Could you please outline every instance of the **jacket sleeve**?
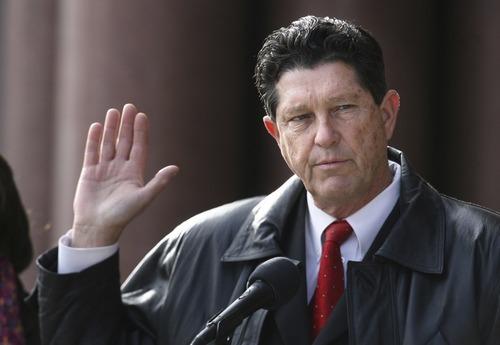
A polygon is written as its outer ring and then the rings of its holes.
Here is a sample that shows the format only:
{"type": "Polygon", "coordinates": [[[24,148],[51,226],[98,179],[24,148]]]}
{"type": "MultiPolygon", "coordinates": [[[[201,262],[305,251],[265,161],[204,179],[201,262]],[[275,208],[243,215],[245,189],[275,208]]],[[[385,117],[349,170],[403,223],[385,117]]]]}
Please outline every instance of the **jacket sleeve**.
{"type": "Polygon", "coordinates": [[[37,263],[39,271],[37,286],[30,299],[31,304],[38,304],[40,320],[40,327],[42,344],[87,344],[98,345],[120,344],[133,345],[138,344],[145,345],[154,343],[154,339],[150,337],[150,333],[129,322],[126,309],[122,303],[120,285],[118,253],[106,260],[79,273],[61,275],[57,274],[57,249],[53,249],[40,257],[37,263]]]}
{"type": "Polygon", "coordinates": [[[187,220],[173,230],[146,255],[124,283],[120,286],[118,253],[104,261],[78,273],[61,275],[57,273],[57,248],[45,253],[38,261],[39,274],[36,290],[31,297],[32,302],[38,303],[43,345],[51,344],[130,345],[149,345],[160,343],[166,345],[187,344],[205,324],[207,319],[229,303],[237,282],[243,279],[242,288],[246,282],[248,274],[241,277],[240,273],[244,264],[222,265],[220,259],[251,210],[259,199],[255,199],[212,210],[187,220]],[[198,243],[194,247],[185,243],[198,243]],[[206,284],[209,279],[215,284],[206,284]]]}

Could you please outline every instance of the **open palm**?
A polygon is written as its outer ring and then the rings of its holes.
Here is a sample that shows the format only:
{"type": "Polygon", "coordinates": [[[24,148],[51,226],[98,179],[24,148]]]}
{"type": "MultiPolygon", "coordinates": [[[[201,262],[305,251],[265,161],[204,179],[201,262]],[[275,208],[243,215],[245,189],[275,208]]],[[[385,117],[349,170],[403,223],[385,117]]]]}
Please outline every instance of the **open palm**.
{"type": "Polygon", "coordinates": [[[131,103],[124,106],[122,115],[115,109],[110,109],[107,113],[104,126],[99,123],[92,124],[88,134],[82,171],[80,176],[74,201],[73,246],[78,247],[92,247],[109,245],[117,242],[126,225],[150,204],[154,197],[159,194],[178,171],[177,166],[168,166],[159,171],[153,179],[145,184],[144,177],[147,158],[148,140],[148,118],[142,113],[138,113],[135,107],[131,103]]]}

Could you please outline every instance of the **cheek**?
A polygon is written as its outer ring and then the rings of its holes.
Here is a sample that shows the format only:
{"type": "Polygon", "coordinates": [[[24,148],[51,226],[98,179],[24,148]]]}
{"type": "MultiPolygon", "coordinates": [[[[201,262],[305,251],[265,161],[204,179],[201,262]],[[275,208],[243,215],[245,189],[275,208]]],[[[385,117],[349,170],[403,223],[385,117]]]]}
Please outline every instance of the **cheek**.
{"type": "Polygon", "coordinates": [[[372,120],[367,122],[360,126],[358,135],[360,135],[362,139],[364,137],[365,145],[369,146],[373,146],[372,149],[376,149],[376,146],[382,144],[385,146],[387,142],[386,131],[384,124],[381,118],[375,116],[372,120]]]}
{"type": "Polygon", "coordinates": [[[298,158],[299,154],[297,151],[297,149],[293,144],[293,143],[286,142],[282,142],[281,151],[282,154],[286,161],[290,164],[296,162],[298,158]]]}
{"type": "Polygon", "coordinates": [[[358,127],[353,133],[353,138],[357,147],[351,149],[355,150],[359,160],[358,164],[369,170],[374,167],[371,167],[373,160],[378,158],[381,153],[385,153],[387,144],[387,140],[385,134],[385,130],[383,126],[380,122],[371,122],[358,127]]]}
{"type": "Polygon", "coordinates": [[[290,138],[286,141],[282,140],[280,148],[283,157],[290,168],[293,172],[299,174],[301,170],[303,170],[304,166],[307,162],[307,156],[305,148],[305,145],[301,145],[298,141],[293,139],[294,138],[290,138]]]}
{"type": "Polygon", "coordinates": [[[378,131],[375,131],[374,128],[367,123],[358,126],[354,128],[356,129],[352,132],[352,137],[353,141],[357,147],[355,148],[358,152],[359,155],[366,151],[370,151],[370,150],[377,141],[378,139],[378,131]]]}

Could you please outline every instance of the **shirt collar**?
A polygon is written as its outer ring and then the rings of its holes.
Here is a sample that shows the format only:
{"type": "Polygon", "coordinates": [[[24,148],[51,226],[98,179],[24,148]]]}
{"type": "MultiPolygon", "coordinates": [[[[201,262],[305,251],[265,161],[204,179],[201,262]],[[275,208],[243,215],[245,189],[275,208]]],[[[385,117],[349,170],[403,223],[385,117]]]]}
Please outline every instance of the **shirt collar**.
{"type": "MultiPolygon", "coordinates": [[[[389,161],[389,167],[393,173],[393,179],[390,185],[366,205],[346,219],[352,227],[357,240],[358,250],[362,259],[370,247],[383,224],[394,207],[399,197],[400,192],[401,166],[393,161],[389,161]]],[[[308,225],[313,246],[315,251],[321,253],[321,238],[323,230],[336,219],[328,214],[324,212],[315,205],[311,194],[307,192],[308,214],[308,225]]]]}

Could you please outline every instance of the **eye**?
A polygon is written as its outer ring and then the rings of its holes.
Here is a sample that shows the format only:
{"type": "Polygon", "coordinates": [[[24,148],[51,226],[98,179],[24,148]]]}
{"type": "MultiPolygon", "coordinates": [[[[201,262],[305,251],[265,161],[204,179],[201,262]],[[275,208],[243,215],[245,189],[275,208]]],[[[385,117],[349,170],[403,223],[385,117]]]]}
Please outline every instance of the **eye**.
{"type": "Polygon", "coordinates": [[[337,110],[341,110],[339,111],[351,109],[354,106],[350,104],[345,104],[347,105],[342,105],[337,108],[337,110]]]}
{"type": "Polygon", "coordinates": [[[303,114],[296,116],[291,119],[291,121],[303,121],[308,119],[309,117],[310,119],[310,115],[306,114],[303,114]]]}
{"type": "Polygon", "coordinates": [[[331,115],[337,118],[342,119],[349,119],[353,117],[358,112],[354,110],[357,108],[354,104],[343,104],[336,107],[332,110],[331,115]]]}

